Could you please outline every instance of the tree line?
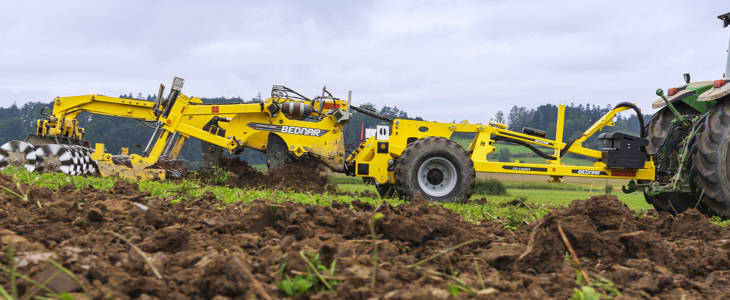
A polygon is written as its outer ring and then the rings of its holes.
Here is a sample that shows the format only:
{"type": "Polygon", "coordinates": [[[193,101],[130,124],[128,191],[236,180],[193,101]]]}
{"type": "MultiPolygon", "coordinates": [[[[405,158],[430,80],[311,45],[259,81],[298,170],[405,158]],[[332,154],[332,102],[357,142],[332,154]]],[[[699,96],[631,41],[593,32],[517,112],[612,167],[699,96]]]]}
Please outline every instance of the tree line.
{"type": "MultiPolygon", "coordinates": [[[[513,106],[506,117],[506,121],[510,130],[517,131],[521,131],[523,127],[527,127],[544,130],[548,139],[554,139],[557,122],[558,105],[546,104],[530,109],[520,106],[513,106]]],[[[611,110],[614,107],[608,106],[600,106],[593,104],[582,104],[576,105],[572,103],[566,106],[565,112],[563,141],[566,142],[578,137],[596,121],[611,110]]],[[[639,121],[637,116],[632,110],[628,110],[632,113],[629,116],[619,115],[614,119],[616,125],[612,127],[605,127],[603,132],[610,132],[619,131],[639,136],[640,134],[639,121]]],[[[595,149],[602,147],[601,142],[597,139],[598,134],[595,134],[585,142],[584,145],[595,149]]],[[[643,115],[644,122],[647,123],[650,119],[652,115],[643,115]]],[[[501,115],[498,112],[496,116],[501,115]]]]}

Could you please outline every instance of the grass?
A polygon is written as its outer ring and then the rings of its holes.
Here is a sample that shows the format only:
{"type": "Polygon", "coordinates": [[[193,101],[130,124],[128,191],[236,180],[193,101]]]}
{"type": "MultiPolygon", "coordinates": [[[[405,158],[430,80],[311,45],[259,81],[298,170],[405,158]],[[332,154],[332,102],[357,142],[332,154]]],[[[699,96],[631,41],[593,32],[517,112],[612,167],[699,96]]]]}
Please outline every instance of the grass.
{"type": "MultiPolygon", "coordinates": [[[[506,190],[506,194],[498,195],[493,195],[486,193],[477,193],[477,189],[470,199],[477,199],[486,198],[489,202],[498,203],[504,203],[514,199],[523,197],[526,198],[528,203],[556,207],[567,206],[572,200],[581,199],[585,199],[590,197],[605,194],[604,185],[576,184],[537,182],[501,181],[506,190]]],[[[626,194],[620,191],[620,186],[613,186],[613,192],[622,202],[626,204],[632,209],[641,211],[653,208],[643,199],[643,197],[640,193],[626,194]]],[[[368,191],[374,193],[378,193],[373,185],[369,185],[361,183],[347,183],[337,184],[337,190],[345,192],[361,192],[368,191]]]]}
{"type": "Polygon", "coordinates": [[[473,193],[476,194],[499,195],[507,195],[507,190],[504,184],[500,181],[496,179],[490,178],[485,179],[477,179],[474,186],[473,193]]]}
{"type": "MultiPolygon", "coordinates": [[[[536,182],[501,181],[506,188],[506,194],[498,195],[492,195],[484,193],[474,193],[467,203],[443,203],[444,207],[454,211],[463,216],[467,221],[476,222],[486,219],[503,223],[508,228],[517,228],[530,223],[542,217],[554,209],[568,206],[574,200],[578,200],[605,194],[605,190],[603,185],[536,182]],[[525,207],[507,204],[515,199],[519,199],[531,207],[532,211],[525,207]]],[[[620,187],[613,187],[613,194],[631,209],[640,213],[654,208],[645,201],[642,194],[638,193],[626,194],[620,191],[620,187]]],[[[357,193],[367,191],[377,194],[375,186],[359,183],[345,183],[337,184],[337,190],[357,193]]],[[[351,182],[344,179],[336,179],[335,182],[351,182]]]]}
{"type": "Polygon", "coordinates": [[[296,275],[292,278],[285,273],[287,265],[284,261],[279,269],[279,276],[283,279],[275,283],[287,296],[293,297],[297,297],[302,295],[313,288],[317,291],[321,291],[326,290],[332,292],[341,281],[324,278],[324,276],[331,277],[335,276],[335,272],[336,260],[333,260],[328,268],[320,261],[319,254],[309,254],[302,250],[299,253],[301,259],[305,261],[307,265],[307,269],[306,273],[296,275]]]}
{"type": "MultiPolygon", "coordinates": [[[[177,182],[169,181],[164,182],[148,180],[142,180],[136,181],[140,190],[150,192],[152,196],[169,198],[174,202],[185,201],[199,197],[210,191],[224,203],[250,202],[264,199],[279,202],[288,201],[306,204],[325,205],[330,205],[333,201],[349,203],[353,200],[353,196],[343,195],[336,195],[325,193],[298,193],[293,191],[260,189],[246,189],[207,185],[197,180],[189,180],[185,179],[177,182]]],[[[90,176],[70,176],[60,173],[31,173],[24,170],[8,168],[0,171],[0,173],[15,176],[22,184],[31,184],[56,190],[65,185],[73,185],[77,190],[90,187],[101,190],[111,190],[116,180],[120,179],[110,177],[105,178],[90,176]]],[[[373,204],[378,204],[381,200],[376,197],[358,197],[359,200],[373,204]]],[[[403,202],[395,199],[387,199],[388,204],[396,205],[403,202]]]]}

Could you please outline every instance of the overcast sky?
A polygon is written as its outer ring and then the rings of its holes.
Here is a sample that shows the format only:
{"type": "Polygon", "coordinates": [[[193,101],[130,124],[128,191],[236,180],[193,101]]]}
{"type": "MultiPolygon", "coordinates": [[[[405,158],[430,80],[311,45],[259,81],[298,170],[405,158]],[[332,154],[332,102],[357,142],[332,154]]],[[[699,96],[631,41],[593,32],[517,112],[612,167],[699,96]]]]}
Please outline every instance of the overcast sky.
{"type": "Polygon", "coordinates": [[[682,85],[682,73],[690,72],[694,80],[712,80],[722,78],[730,28],[723,29],[716,16],[730,11],[730,1],[298,1],[36,1],[0,1],[0,107],[32,101],[50,101],[53,97],[92,94],[116,96],[125,93],[155,94],[160,82],[169,86],[174,75],[185,78],[184,94],[211,98],[217,96],[252,98],[259,92],[266,98],[273,84],[285,85],[311,97],[320,92],[323,85],[343,99],[352,89],[354,104],[396,105],[412,114],[436,121],[467,120],[484,123],[499,110],[508,111],[514,105],[533,107],[547,103],[591,103],[603,106],[629,100],[637,103],[650,114],[655,89],[682,85]]]}

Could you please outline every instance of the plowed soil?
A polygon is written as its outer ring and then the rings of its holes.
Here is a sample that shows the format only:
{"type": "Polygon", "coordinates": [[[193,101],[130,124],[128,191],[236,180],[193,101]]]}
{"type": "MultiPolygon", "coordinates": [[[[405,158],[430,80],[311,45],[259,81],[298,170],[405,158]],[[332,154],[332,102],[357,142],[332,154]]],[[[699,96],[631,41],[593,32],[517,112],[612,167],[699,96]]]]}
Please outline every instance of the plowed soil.
{"type": "MultiPolygon", "coordinates": [[[[327,177],[321,173],[317,164],[313,161],[294,162],[290,163],[283,167],[265,173],[257,170],[238,158],[223,158],[219,160],[218,167],[231,173],[223,184],[231,187],[250,188],[259,188],[285,190],[292,190],[298,192],[309,192],[322,193],[324,192],[335,193],[335,187],[328,184],[327,177]]],[[[215,183],[215,171],[211,169],[204,169],[199,171],[196,177],[205,182],[215,183]]]]}
{"type": "MultiPolygon", "coordinates": [[[[334,279],[341,281],[332,291],[311,291],[302,295],[303,299],[436,299],[449,297],[448,284],[455,282],[442,274],[452,274],[477,294],[461,293],[460,298],[509,299],[565,299],[571,296],[576,285],[575,265],[566,257],[567,249],[558,232],[561,227],[580,260],[582,269],[592,276],[599,275],[613,281],[624,299],[658,297],[664,299],[727,299],[730,294],[730,230],[710,224],[701,213],[691,211],[675,217],[638,218],[614,197],[597,197],[573,202],[569,207],[555,211],[538,222],[518,231],[503,231],[500,224],[488,222],[481,224],[468,223],[449,210],[414,199],[412,203],[391,207],[386,204],[376,207],[355,200],[350,204],[336,203],[329,207],[260,201],[221,208],[213,194],[173,206],[167,199],[151,198],[126,181],[119,181],[110,192],[64,187],[56,191],[31,187],[28,202],[6,193],[0,194],[0,236],[3,252],[11,242],[16,250],[15,262],[21,273],[42,281],[56,270],[45,261],[52,259],[61,263],[79,277],[95,298],[118,297],[122,299],[250,299],[251,295],[285,298],[275,283],[282,279],[281,265],[287,263],[283,275],[293,276],[308,269],[299,252],[318,253],[324,265],[336,260],[334,279]],[[375,288],[370,286],[373,248],[368,225],[375,211],[385,214],[375,225],[379,257],[375,288]],[[440,253],[444,254],[416,267],[407,266],[440,253]],[[471,244],[443,253],[445,249],[473,239],[471,244]],[[159,272],[159,279],[150,264],[159,272]]],[[[64,276],[56,276],[48,285],[58,290],[71,290],[81,299],[77,285],[64,276]]],[[[0,175],[0,184],[18,191],[11,179],[0,175]]],[[[4,272],[0,274],[0,284],[8,290],[9,275],[4,272]]],[[[22,280],[19,286],[21,295],[33,288],[22,280]]],[[[8,257],[0,255],[0,264],[8,266],[8,257]]]]}

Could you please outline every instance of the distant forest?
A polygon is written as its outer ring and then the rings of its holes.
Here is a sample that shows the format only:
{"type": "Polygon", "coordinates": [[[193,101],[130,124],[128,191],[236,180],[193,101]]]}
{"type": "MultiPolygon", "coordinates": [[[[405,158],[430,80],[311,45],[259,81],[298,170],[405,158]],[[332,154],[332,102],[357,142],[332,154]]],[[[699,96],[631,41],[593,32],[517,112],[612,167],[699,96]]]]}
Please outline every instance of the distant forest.
{"type": "MultiPolygon", "coordinates": [[[[85,139],[94,143],[104,143],[110,152],[117,153],[121,147],[129,147],[131,153],[140,153],[154,130],[135,120],[84,113],[78,117],[81,127],[86,129],[85,139]]],[[[0,108],[0,144],[10,140],[21,139],[34,131],[35,121],[41,117],[40,112],[43,107],[51,107],[52,103],[30,102],[19,107],[15,105],[5,108],[0,108]]],[[[546,131],[548,138],[554,138],[557,114],[557,105],[542,105],[531,109],[514,105],[507,115],[500,111],[492,117],[493,121],[508,124],[510,130],[521,131],[524,126],[546,131]]],[[[564,138],[565,141],[578,136],[590,125],[608,111],[611,107],[601,107],[589,104],[583,105],[570,104],[566,109],[566,118],[564,138]]],[[[384,122],[361,114],[353,111],[353,116],[345,130],[345,141],[348,154],[360,142],[361,126],[365,128],[374,128],[377,124],[388,125],[384,122]]],[[[201,163],[200,153],[201,147],[199,140],[191,139],[183,147],[181,158],[187,160],[190,168],[198,168],[201,163]]],[[[390,118],[411,119],[423,120],[422,118],[409,116],[409,114],[395,106],[383,106],[378,109],[375,105],[367,103],[360,106],[390,118]]],[[[616,126],[607,131],[621,131],[638,135],[639,129],[638,119],[633,114],[628,117],[619,116],[616,121],[616,126]]],[[[264,153],[247,148],[240,157],[252,164],[265,164],[264,153]]],[[[247,100],[239,98],[200,98],[206,103],[248,103],[261,101],[260,96],[247,100]]],[[[120,97],[142,99],[154,101],[155,96],[129,95],[120,95],[120,97]]],[[[595,135],[584,144],[593,148],[599,148],[600,144],[595,135]]],[[[470,120],[474,122],[488,123],[486,120],[470,120]]],[[[650,116],[646,114],[644,122],[648,122],[650,116]]]]}
{"type": "MultiPolygon", "coordinates": [[[[510,111],[505,120],[510,130],[516,131],[520,131],[525,127],[530,127],[546,131],[547,138],[554,139],[557,120],[558,106],[547,104],[531,109],[518,106],[513,106],[510,111]]],[[[600,106],[589,104],[581,105],[570,104],[566,106],[565,117],[563,141],[566,142],[580,136],[590,126],[596,121],[611,110],[614,107],[608,106],[600,107],[600,106]]],[[[629,117],[620,115],[615,118],[615,127],[608,127],[604,128],[605,132],[611,132],[618,131],[639,136],[640,131],[638,118],[633,110],[628,110],[625,114],[629,114],[629,117]]],[[[596,149],[601,147],[597,133],[586,141],[583,145],[596,149]]],[[[643,115],[645,123],[649,122],[651,115],[643,115]]],[[[498,112],[494,120],[499,118],[502,114],[498,112]]]]}

